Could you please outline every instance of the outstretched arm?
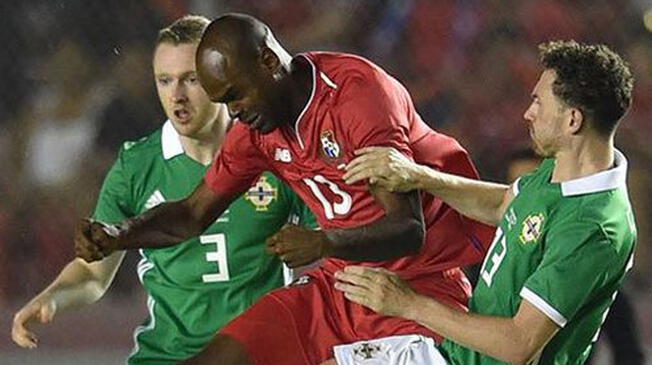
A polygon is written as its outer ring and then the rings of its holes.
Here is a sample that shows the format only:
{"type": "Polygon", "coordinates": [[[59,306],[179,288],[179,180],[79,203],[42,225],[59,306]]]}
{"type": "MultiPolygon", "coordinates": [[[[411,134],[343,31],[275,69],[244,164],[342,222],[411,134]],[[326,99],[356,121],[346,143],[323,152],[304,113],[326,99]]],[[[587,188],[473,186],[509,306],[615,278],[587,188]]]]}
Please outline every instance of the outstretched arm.
{"type": "Polygon", "coordinates": [[[85,220],[79,227],[75,236],[75,247],[77,256],[81,257],[90,262],[107,256],[116,250],[121,250],[148,247],[164,247],[173,245],[199,235],[216,219],[225,211],[237,194],[230,196],[222,196],[215,193],[202,181],[192,194],[183,200],[161,204],[137,217],[128,219],[117,225],[106,225],[102,223],[85,220]]]}
{"type": "Polygon", "coordinates": [[[390,191],[403,191],[422,190],[438,197],[453,208],[468,217],[494,226],[498,224],[507,207],[514,197],[508,185],[480,181],[441,172],[411,161],[395,149],[386,147],[368,147],[356,151],[357,158],[352,161],[346,166],[345,181],[349,184],[368,179],[371,184],[380,186],[390,191]]]}
{"type": "Polygon", "coordinates": [[[119,252],[111,255],[98,262],[88,263],[78,258],[71,261],[51,284],[22,307],[14,316],[12,330],[12,338],[15,343],[24,348],[36,348],[38,341],[37,336],[28,329],[28,324],[37,321],[43,323],[48,323],[52,321],[56,313],[70,309],[90,304],[100,299],[108,289],[124,257],[124,252],[119,252]]]}

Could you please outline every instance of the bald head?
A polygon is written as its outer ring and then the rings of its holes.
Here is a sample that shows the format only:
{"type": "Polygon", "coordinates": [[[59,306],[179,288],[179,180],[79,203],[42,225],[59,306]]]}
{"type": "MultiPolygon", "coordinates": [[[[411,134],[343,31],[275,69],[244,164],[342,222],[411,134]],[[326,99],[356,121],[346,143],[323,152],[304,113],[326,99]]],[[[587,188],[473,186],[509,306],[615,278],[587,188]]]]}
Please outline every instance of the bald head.
{"type": "Polygon", "coordinates": [[[288,106],[287,95],[292,95],[293,82],[286,82],[291,71],[292,58],[278,43],[269,27],[257,19],[246,14],[227,14],[216,19],[210,23],[203,34],[197,50],[196,59],[197,71],[200,82],[212,101],[226,103],[232,116],[265,133],[271,131],[281,123],[286,122],[294,116],[294,105],[288,106]],[[285,100],[280,95],[286,95],[285,100]]]}
{"type": "Polygon", "coordinates": [[[233,59],[234,62],[250,62],[256,59],[263,47],[267,47],[272,48],[272,43],[276,43],[269,27],[259,20],[249,15],[233,13],[221,16],[211,22],[204,33],[200,45],[200,49],[207,50],[216,50],[222,54],[228,59],[233,59]]]}
{"type": "Polygon", "coordinates": [[[222,79],[226,68],[236,68],[245,72],[249,72],[263,62],[269,67],[276,68],[281,67],[286,69],[291,61],[291,56],[281,47],[268,26],[259,20],[246,14],[230,13],[217,18],[210,23],[204,32],[197,51],[197,64],[201,79],[205,76],[210,76],[222,79]]]}

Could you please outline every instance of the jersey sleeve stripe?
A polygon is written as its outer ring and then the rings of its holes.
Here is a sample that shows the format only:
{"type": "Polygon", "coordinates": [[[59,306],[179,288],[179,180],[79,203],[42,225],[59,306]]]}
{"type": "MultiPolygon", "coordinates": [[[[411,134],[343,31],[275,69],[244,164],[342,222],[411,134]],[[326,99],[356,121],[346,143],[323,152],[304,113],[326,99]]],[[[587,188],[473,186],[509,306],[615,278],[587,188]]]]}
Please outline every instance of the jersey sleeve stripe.
{"type": "Polygon", "coordinates": [[[144,277],[145,273],[153,268],[154,268],[154,264],[148,260],[148,259],[145,255],[142,249],[139,251],[141,255],[141,260],[138,262],[137,267],[137,271],[138,277],[141,283],[144,283],[144,277]]]}
{"type": "Polygon", "coordinates": [[[519,177],[513,182],[511,188],[512,188],[512,192],[513,196],[517,196],[519,193],[519,183],[521,178],[519,177]]]}
{"type": "Polygon", "coordinates": [[[519,295],[524,298],[551,319],[559,326],[563,328],[567,322],[567,319],[552,306],[548,303],[542,298],[538,295],[529,289],[525,287],[523,287],[519,295]]]}

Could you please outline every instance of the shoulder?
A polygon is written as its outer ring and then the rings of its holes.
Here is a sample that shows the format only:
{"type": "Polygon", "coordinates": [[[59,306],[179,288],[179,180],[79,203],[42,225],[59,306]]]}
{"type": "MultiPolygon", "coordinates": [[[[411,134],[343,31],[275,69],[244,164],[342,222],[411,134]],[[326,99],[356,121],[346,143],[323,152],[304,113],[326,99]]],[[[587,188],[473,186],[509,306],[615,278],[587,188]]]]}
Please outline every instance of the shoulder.
{"type": "Polygon", "coordinates": [[[309,59],[320,71],[335,74],[332,76],[352,76],[356,75],[360,76],[367,75],[373,75],[374,72],[383,71],[371,61],[361,56],[346,53],[330,52],[309,52],[299,55],[309,59]]]}
{"type": "Polygon", "coordinates": [[[381,89],[388,87],[393,88],[400,85],[393,77],[380,67],[371,61],[363,57],[354,54],[327,52],[311,52],[303,55],[316,65],[318,70],[334,81],[341,93],[364,92],[368,93],[374,91],[365,89],[372,85],[381,86],[381,89]]]}
{"type": "Polygon", "coordinates": [[[614,251],[620,252],[623,250],[628,252],[631,245],[635,242],[636,230],[631,206],[626,197],[626,193],[620,189],[615,189],[610,191],[562,198],[552,218],[551,228],[565,232],[587,236],[592,236],[594,240],[608,243],[614,251]]]}
{"type": "MultiPolygon", "coordinates": [[[[244,153],[249,154],[256,150],[257,152],[261,139],[262,141],[264,135],[257,131],[250,128],[244,124],[236,121],[229,130],[224,141],[223,145],[220,149],[220,153],[244,153]]],[[[271,133],[277,132],[275,131],[271,133]]]]}
{"type": "Polygon", "coordinates": [[[141,165],[146,162],[151,161],[162,156],[161,129],[158,129],[152,133],[137,140],[127,141],[123,142],[118,155],[118,161],[127,166],[141,165]]]}

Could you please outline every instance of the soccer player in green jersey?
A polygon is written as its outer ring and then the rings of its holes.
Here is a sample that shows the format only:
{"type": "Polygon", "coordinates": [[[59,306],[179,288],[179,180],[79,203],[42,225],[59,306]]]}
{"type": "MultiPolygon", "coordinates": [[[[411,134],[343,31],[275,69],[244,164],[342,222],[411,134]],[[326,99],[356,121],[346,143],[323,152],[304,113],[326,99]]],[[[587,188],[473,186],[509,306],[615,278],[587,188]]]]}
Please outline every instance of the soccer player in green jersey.
{"type": "MultiPolygon", "coordinates": [[[[225,323],[243,311],[265,293],[284,284],[285,274],[280,259],[265,252],[265,239],[277,232],[289,220],[312,225],[314,219],[298,197],[285,185],[272,175],[265,173],[248,192],[233,202],[225,212],[200,236],[170,248],[140,250],[142,258],[137,268],[138,275],[148,295],[149,318],[134,332],[135,347],[128,360],[128,364],[169,364],[181,361],[199,352],[225,323]]],[[[220,146],[231,122],[225,105],[211,103],[196,78],[195,54],[199,40],[210,20],[197,16],[185,16],[160,31],[153,58],[153,66],[158,95],[168,118],[163,127],[141,140],[124,144],[115,163],[105,179],[93,218],[103,222],[118,222],[141,213],[163,202],[182,198],[189,194],[202,179],[220,146]]],[[[25,327],[29,321],[50,322],[55,314],[67,309],[96,302],[105,293],[124,257],[124,251],[119,251],[98,262],[90,264],[78,258],[69,263],[51,285],[25,305],[15,316],[12,333],[13,340],[22,347],[33,348],[37,345],[36,336],[25,327]]]]}
{"type": "Polygon", "coordinates": [[[464,214],[497,227],[495,238],[482,266],[478,283],[473,293],[469,314],[455,311],[431,299],[418,295],[391,273],[374,269],[352,266],[338,273],[338,288],[346,292],[348,298],[383,314],[403,317],[414,320],[448,338],[438,349],[453,364],[582,364],[587,358],[605,316],[632,262],[636,236],[636,227],[626,188],[627,160],[614,146],[614,135],[618,124],[630,106],[633,78],[627,64],[607,46],[555,41],[540,46],[543,72],[532,94],[532,102],[524,116],[535,150],[545,159],[535,172],[522,176],[510,186],[471,180],[438,172],[415,164],[394,150],[373,147],[357,152],[362,155],[348,165],[346,179],[351,183],[364,179],[394,191],[423,190],[438,196],[464,214]]]}

